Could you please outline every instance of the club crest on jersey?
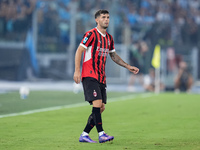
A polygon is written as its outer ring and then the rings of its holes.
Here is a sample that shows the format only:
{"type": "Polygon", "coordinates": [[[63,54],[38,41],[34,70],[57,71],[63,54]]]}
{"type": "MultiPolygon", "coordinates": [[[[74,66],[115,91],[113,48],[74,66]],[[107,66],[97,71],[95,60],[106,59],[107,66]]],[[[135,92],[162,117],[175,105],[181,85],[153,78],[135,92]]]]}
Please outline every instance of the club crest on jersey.
{"type": "Polygon", "coordinates": [[[94,89],[93,96],[96,97],[97,97],[97,93],[94,89]]]}
{"type": "Polygon", "coordinates": [[[83,41],[84,45],[87,41],[88,39],[86,36],[83,41]]]}

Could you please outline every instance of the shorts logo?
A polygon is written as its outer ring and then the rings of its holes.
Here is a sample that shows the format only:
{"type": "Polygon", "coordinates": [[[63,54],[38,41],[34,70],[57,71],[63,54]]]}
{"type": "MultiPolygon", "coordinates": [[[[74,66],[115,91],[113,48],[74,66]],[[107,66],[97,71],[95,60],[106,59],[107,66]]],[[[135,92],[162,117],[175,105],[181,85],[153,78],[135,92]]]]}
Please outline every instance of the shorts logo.
{"type": "Polygon", "coordinates": [[[97,97],[97,93],[94,89],[93,96],[96,97],[97,97]]]}

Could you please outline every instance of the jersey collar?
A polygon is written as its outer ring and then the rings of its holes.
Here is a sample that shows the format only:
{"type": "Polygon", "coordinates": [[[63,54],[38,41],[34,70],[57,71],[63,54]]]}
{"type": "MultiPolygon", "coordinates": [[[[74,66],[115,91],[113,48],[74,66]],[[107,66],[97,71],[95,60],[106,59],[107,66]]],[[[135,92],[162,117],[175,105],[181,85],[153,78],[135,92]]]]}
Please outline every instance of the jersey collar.
{"type": "Polygon", "coordinates": [[[104,38],[106,35],[107,34],[104,34],[98,30],[97,26],[96,28],[97,30],[104,38]]]}

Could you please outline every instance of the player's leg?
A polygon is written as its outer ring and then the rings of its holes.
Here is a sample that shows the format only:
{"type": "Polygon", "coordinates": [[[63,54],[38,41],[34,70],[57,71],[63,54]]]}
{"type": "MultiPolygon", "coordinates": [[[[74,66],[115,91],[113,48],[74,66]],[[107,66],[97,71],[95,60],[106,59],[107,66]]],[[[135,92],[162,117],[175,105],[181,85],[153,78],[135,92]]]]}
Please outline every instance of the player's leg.
{"type": "Polygon", "coordinates": [[[88,135],[91,130],[94,126],[95,125],[99,134],[99,141],[100,143],[103,142],[109,141],[113,139],[114,139],[114,137],[106,135],[103,130],[102,124],[101,113],[105,110],[106,98],[106,85],[102,84],[98,84],[100,83],[95,79],[91,78],[87,78],[83,79],[83,86],[84,90],[85,100],[89,102],[93,105],[92,112],[93,113],[89,116],[88,121],[84,130],[79,139],[80,142],[95,142],[90,139],[88,135]],[[84,137],[85,139],[81,138],[84,137]]]}
{"type": "Polygon", "coordinates": [[[79,139],[80,142],[86,142],[93,143],[96,141],[91,140],[89,136],[88,135],[91,130],[94,126],[95,124],[97,129],[97,130],[100,136],[104,134],[103,127],[102,129],[102,124],[101,111],[103,111],[105,106],[102,104],[102,100],[100,99],[98,100],[96,100],[92,101],[93,106],[92,110],[92,114],[89,116],[88,121],[84,130],[79,139]]]}
{"type": "MultiPolygon", "coordinates": [[[[86,125],[84,131],[85,132],[89,134],[91,130],[92,130],[95,125],[92,114],[89,116],[89,117],[86,125]]],[[[103,102],[102,105],[100,109],[100,114],[101,112],[102,114],[105,109],[105,105],[103,102]]]]}
{"type": "MultiPolygon", "coordinates": [[[[100,84],[101,90],[102,100],[102,104],[100,108],[100,113],[102,113],[105,109],[105,105],[107,102],[107,96],[106,89],[106,85],[102,84],[100,84]]],[[[102,143],[113,140],[115,138],[112,136],[107,135],[104,131],[100,132],[99,133],[99,142],[102,143]]]]}
{"type": "Polygon", "coordinates": [[[98,133],[101,134],[102,133],[103,134],[102,120],[101,115],[102,100],[100,99],[98,100],[96,100],[91,103],[93,104],[92,113],[93,119],[97,129],[98,133]]]}
{"type": "Polygon", "coordinates": [[[88,135],[92,129],[95,125],[92,114],[91,113],[89,117],[86,125],[84,131],[84,133],[85,131],[88,135]]]}
{"type": "MultiPolygon", "coordinates": [[[[97,111],[98,107],[100,109],[102,104],[101,90],[100,90],[98,81],[96,79],[90,78],[84,78],[83,81],[83,86],[85,98],[86,102],[87,100],[92,106],[93,102],[93,101],[97,101],[95,102],[93,107],[97,107],[97,108],[92,108],[92,113],[88,118],[87,123],[84,129],[79,140],[81,142],[88,142],[83,140],[82,139],[81,137],[89,137],[88,135],[95,125],[94,119],[95,115],[94,117],[94,112],[98,112],[97,111]]],[[[103,108],[102,109],[103,111],[103,108]]]]}
{"type": "Polygon", "coordinates": [[[110,136],[105,133],[103,129],[102,123],[101,110],[102,112],[105,108],[105,104],[101,102],[103,101],[101,100],[97,100],[93,101],[93,118],[99,135],[99,142],[102,143],[113,140],[115,138],[112,136],[110,136]]]}
{"type": "Polygon", "coordinates": [[[100,113],[102,114],[105,109],[105,104],[103,102],[102,105],[100,109],[100,113]]]}

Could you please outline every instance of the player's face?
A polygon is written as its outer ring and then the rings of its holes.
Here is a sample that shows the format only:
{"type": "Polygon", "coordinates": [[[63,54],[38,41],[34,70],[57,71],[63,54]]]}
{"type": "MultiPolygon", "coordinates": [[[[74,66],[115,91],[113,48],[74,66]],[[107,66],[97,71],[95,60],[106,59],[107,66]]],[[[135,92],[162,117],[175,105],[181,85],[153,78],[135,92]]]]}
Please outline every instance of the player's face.
{"type": "Polygon", "coordinates": [[[101,14],[96,20],[97,23],[99,24],[97,25],[104,29],[107,29],[109,24],[109,14],[101,14]]]}

